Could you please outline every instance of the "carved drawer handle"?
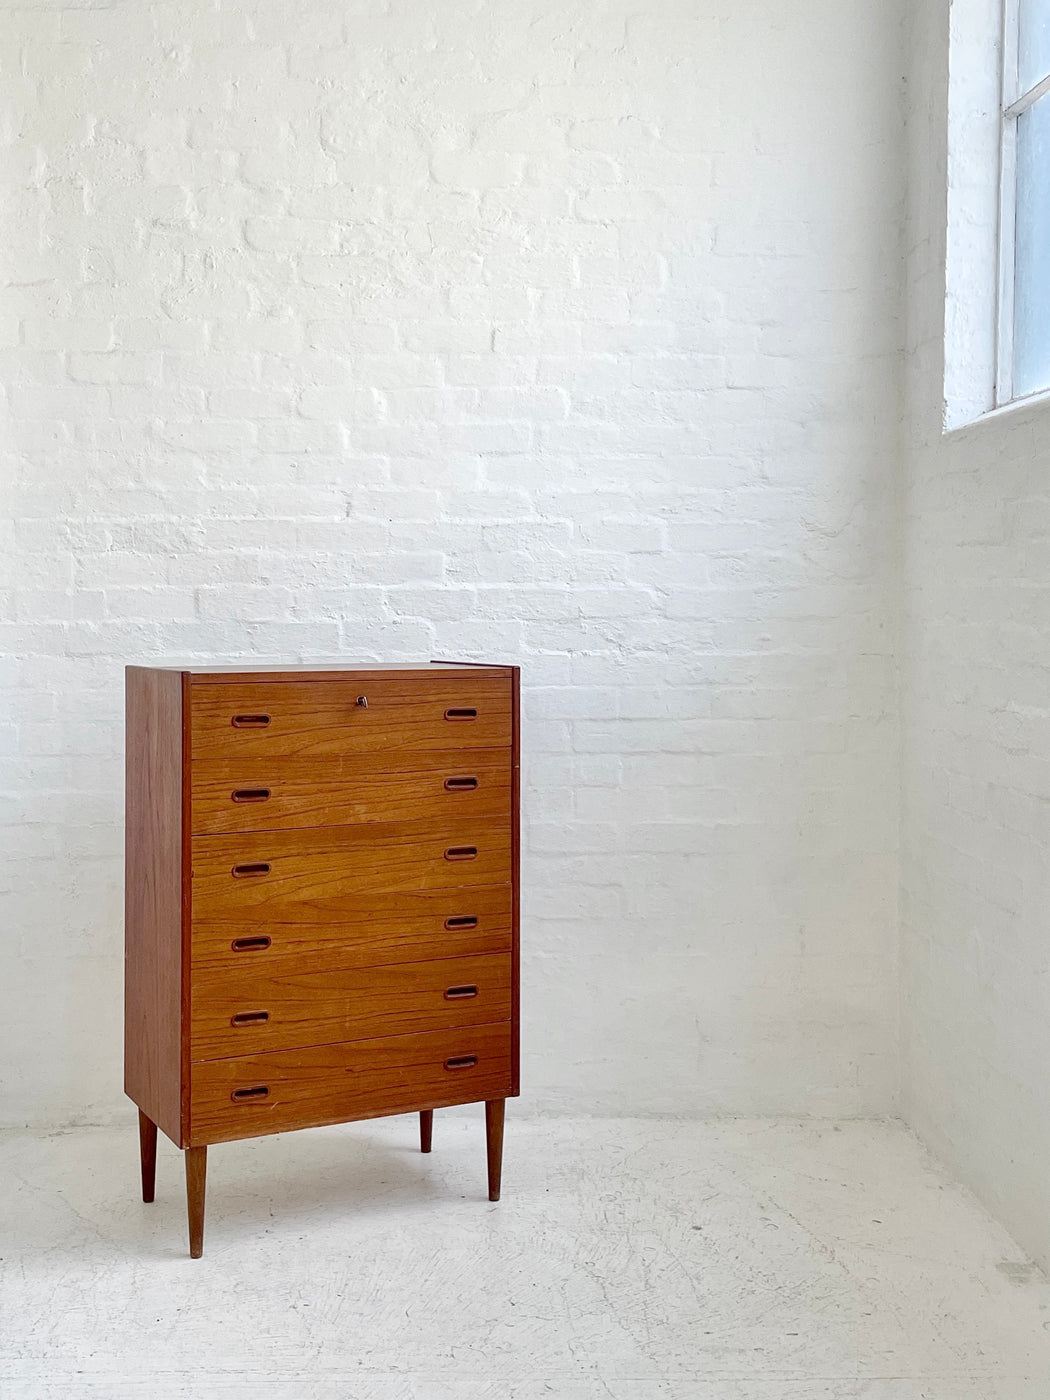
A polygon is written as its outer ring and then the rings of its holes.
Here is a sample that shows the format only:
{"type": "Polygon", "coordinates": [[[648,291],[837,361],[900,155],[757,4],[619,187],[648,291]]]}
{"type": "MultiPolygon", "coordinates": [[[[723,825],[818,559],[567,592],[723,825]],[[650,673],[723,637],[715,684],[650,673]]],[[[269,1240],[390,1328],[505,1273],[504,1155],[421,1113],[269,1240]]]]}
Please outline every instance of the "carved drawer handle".
{"type": "Polygon", "coordinates": [[[232,941],[231,949],[237,952],[267,949],[271,944],[270,936],[253,936],[239,938],[232,941]]]}
{"type": "Polygon", "coordinates": [[[237,1013],[231,1017],[231,1025],[236,1026],[240,1026],[260,1024],[267,1022],[269,1018],[269,1012],[265,1010],[259,1011],[237,1013]]]}
{"type": "Polygon", "coordinates": [[[475,998],[478,994],[478,989],[476,985],[472,984],[455,986],[447,988],[444,994],[444,998],[450,1000],[475,998]]]}
{"type": "Polygon", "coordinates": [[[241,714],[232,716],[231,723],[233,727],[246,728],[262,728],[270,725],[271,717],[267,714],[241,714]]]}
{"type": "Polygon", "coordinates": [[[445,710],[443,718],[447,721],[471,721],[477,718],[478,712],[476,708],[468,707],[453,707],[445,710]]]}
{"type": "Polygon", "coordinates": [[[271,867],[268,862],[257,862],[255,863],[246,863],[235,865],[232,869],[232,875],[236,878],[242,878],[263,876],[270,873],[271,867]]]}
{"type": "Polygon", "coordinates": [[[268,1096],[269,1090],[267,1085],[258,1085],[250,1087],[237,1089],[232,1092],[231,1097],[233,1101],[238,1102],[263,1099],[268,1096]]]}
{"type": "Polygon", "coordinates": [[[458,846],[447,848],[444,853],[444,858],[450,861],[461,860],[471,860],[477,857],[478,851],[477,847],[473,846],[458,846]]]}
{"type": "Polygon", "coordinates": [[[477,789],[479,786],[479,781],[477,777],[473,776],[457,776],[444,779],[444,788],[448,791],[468,791],[477,789]]]}
{"type": "Polygon", "coordinates": [[[237,803],[264,802],[270,798],[272,790],[265,788],[246,788],[235,790],[231,794],[231,800],[237,803]]]}
{"type": "Polygon", "coordinates": [[[475,916],[453,916],[445,919],[444,924],[444,928],[451,931],[463,929],[472,929],[477,927],[479,919],[475,916]]]}
{"type": "Polygon", "coordinates": [[[444,1067],[447,1070],[457,1070],[464,1069],[476,1066],[478,1061],[477,1056],[473,1055],[466,1055],[464,1056],[451,1057],[445,1060],[444,1067]]]}

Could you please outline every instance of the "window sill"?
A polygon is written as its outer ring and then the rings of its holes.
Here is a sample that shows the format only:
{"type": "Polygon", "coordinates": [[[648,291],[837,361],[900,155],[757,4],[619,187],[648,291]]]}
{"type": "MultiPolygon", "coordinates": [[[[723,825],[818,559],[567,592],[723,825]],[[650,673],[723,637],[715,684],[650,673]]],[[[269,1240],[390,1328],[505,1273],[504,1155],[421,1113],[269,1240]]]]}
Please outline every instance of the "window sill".
{"type": "Polygon", "coordinates": [[[1010,420],[1027,410],[1035,409],[1041,412],[1050,402],[1050,388],[1019,398],[969,418],[942,426],[942,437],[953,437],[961,433],[988,423],[1010,420]]]}

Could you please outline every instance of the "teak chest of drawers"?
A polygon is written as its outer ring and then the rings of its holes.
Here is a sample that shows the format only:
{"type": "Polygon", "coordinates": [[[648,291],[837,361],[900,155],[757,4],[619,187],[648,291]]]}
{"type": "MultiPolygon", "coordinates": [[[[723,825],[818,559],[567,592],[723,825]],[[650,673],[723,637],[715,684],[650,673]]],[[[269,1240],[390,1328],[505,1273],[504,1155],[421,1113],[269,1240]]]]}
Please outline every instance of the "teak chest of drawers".
{"type": "Polygon", "coordinates": [[[125,1090],[139,1108],[143,1200],[153,1200],[158,1127],[185,1153],[190,1254],[202,1253],[206,1155],[209,1144],[375,1116],[419,1112],[422,1151],[429,1152],[434,1108],[485,1101],[490,1201],[499,1199],[504,1099],[518,1094],[518,667],[438,664],[429,667],[127,668],[125,1090]]]}

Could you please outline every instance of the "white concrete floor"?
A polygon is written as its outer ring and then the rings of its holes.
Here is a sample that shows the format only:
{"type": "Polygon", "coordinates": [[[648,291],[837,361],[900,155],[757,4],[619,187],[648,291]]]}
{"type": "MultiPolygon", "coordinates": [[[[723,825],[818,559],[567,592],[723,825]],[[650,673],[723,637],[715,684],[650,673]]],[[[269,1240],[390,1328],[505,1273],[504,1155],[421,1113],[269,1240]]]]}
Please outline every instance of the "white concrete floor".
{"type": "Polygon", "coordinates": [[[436,1114],[434,1154],[418,1155],[415,1119],[385,1120],[218,1147],[210,1151],[205,1257],[191,1262],[186,1253],[181,1155],[161,1138],[156,1204],[139,1201],[134,1129],[83,1129],[55,1135],[7,1134],[0,1142],[0,1394],[7,1400],[201,1400],[264,1396],[269,1400],[872,1400],[1046,1400],[1050,1393],[1050,1284],[968,1194],[952,1183],[905,1130],[894,1124],[519,1119],[510,1107],[502,1203],[485,1200],[483,1115],[436,1114]]]}

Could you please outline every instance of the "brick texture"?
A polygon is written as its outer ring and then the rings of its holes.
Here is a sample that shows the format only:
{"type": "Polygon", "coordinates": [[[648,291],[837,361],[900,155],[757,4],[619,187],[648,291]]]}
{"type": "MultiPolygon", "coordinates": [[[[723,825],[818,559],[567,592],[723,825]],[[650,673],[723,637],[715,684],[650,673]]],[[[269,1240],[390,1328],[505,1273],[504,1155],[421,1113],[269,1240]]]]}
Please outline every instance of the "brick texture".
{"type": "Polygon", "coordinates": [[[0,311],[6,513],[0,532],[3,979],[0,1030],[9,1121],[94,1122],[125,1112],[120,1094],[122,667],[145,660],[481,657],[522,663],[525,680],[525,1087],[532,1107],[603,1112],[881,1113],[894,1104],[897,811],[895,478],[900,405],[901,49],[895,6],[761,0],[388,0],[77,0],[0,0],[0,166],[7,282],[0,311]]]}
{"type": "MultiPolygon", "coordinates": [[[[942,436],[948,23],[939,6],[917,7],[911,37],[908,383],[909,407],[902,710],[906,738],[903,771],[902,1023],[905,1115],[957,1175],[975,1190],[1031,1255],[1050,1266],[1050,1105],[1046,1069],[1050,1056],[1050,965],[1047,937],[1050,879],[1050,445],[1046,402],[1021,407],[942,436]]],[[[995,27],[1000,9],[983,1],[959,11],[959,27],[982,17],[995,27]]],[[[973,145],[971,130],[954,133],[964,158],[973,145]]],[[[962,104],[963,117],[975,123],[981,108],[962,104]]],[[[960,231],[976,247],[972,228],[960,231]]]]}

